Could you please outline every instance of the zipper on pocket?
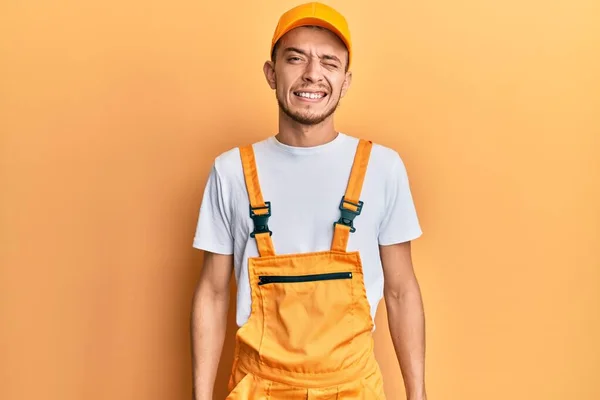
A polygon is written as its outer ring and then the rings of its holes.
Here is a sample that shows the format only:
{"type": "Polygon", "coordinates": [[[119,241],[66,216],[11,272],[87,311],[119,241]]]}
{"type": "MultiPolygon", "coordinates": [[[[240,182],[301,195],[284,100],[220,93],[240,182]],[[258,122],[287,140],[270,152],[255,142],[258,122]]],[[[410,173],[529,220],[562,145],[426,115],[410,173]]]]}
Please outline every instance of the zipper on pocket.
{"type": "Polygon", "coordinates": [[[305,282],[320,281],[329,280],[352,279],[352,272],[339,272],[337,273],[331,273],[308,275],[286,276],[259,276],[259,285],[269,284],[270,283],[292,283],[305,282]]]}

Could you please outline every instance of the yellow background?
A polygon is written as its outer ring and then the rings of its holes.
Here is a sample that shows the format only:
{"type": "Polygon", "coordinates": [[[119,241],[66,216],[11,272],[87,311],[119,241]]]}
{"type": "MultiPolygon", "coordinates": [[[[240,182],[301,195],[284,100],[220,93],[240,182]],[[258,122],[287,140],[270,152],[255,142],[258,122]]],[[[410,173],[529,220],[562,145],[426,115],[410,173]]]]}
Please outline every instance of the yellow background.
{"type": "MultiPolygon", "coordinates": [[[[190,322],[191,299],[201,266],[201,254],[191,247],[202,192],[214,156],[232,147],[262,139],[277,132],[277,106],[261,72],[277,17],[296,1],[9,1],[0,3],[0,398],[8,400],[191,399],[190,322]]],[[[338,129],[398,149],[406,164],[425,236],[414,243],[414,262],[422,286],[427,316],[427,380],[430,400],[600,400],[600,3],[596,0],[338,1],[327,2],[346,14],[354,38],[354,82],[337,115],[338,129]]],[[[377,351],[389,399],[404,399],[403,387],[381,306],[378,316],[377,351]]],[[[224,398],[234,332],[230,328],[215,398],[224,398]]],[[[228,320],[233,329],[233,309],[228,320]]]]}

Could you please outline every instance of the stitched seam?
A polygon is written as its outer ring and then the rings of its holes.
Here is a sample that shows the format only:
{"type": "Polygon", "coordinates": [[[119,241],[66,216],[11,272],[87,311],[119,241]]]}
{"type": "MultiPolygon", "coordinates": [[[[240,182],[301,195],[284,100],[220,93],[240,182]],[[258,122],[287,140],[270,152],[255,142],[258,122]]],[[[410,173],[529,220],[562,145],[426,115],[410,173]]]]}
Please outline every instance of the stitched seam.
{"type": "Polygon", "coordinates": [[[370,321],[370,329],[372,330],[374,325],[374,321],[371,315],[371,311],[370,304],[368,299],[366,286],[364,278],[364,273],[362,260],[359,254],[358,259],[358,263],[360,268],[358,272],[359,272],[361,284],[361,293],[362,299],[365,303],[369,317],[370,321]]]}
{"type": "Polygon", "coordinates": [[[351,337],[349,348],[353,348],[352,347],[354,343],[354,338],[356,337],[355,324],[355,305],[356,301],[354,293],[354,288],[356,280],[352,278],[352,282],[350,286],[351,294],[350,292],[351,298],[351,304],[349,313],[351,317],[351,325],[352,339],[351,337]]]}
{"type": "MultiPolygon", "coordinates": [[[[236,345],[239,344],[239,338],[245,331],[249,329],[250,324],[254,319],[258,318],[256,311],[258,306],[257,303],[258,297],[255,288],[256,285],[253,285],[253,280],[255,268],[250,268],[250,265],[248,263],[248,279],[250,287],[251,293],[251,311],[246,323],[239,328],[236,334],[236,345]]],[[[259,346],[259,352],[260,350],[260,344],[259,346]]],[[[239,355],[239,349],[238,352],[239,355]]]]}
{"type": "MultiPolygon", "coordinates": [[[[284,369],[271,366],[265,363],[263,359],[260,351],[262,347],[262,343],[267,332],[267,316],[265,304],[266,302],[265,300],[267,296],[263,295],[261,287],[259,290],[261,290],[261,296],[263,307],[263,332],[261,336],[261,343],[259,347],[259,363],[270,369],[273,369],[286,372],[293,374],[311,375],[316,376],[324,374],[330,374],[339,370],[335,367],[329,371],[325,371],[314,373],[307,373],[292,371],[284,369]]],[[[351,299],[349,312],[351,325],[350,328],[354,331],[354,309],[355,303],[353,278],[350,285],[350,295],[351,299]]],[[[355,335],[352,335],[348,347],[349,351],[351,349],[354,342],[355,335]]],[[[353,363],[349,364],[348,368],[353,365],[358,363],[359,359],[353,363]]]]}
{"type": "MultiPolygon", "coordinates": [[[[240,352],[245,354],[250,359],[252,363],[256,363],[264,366],[268,369],[283,372],[284,374],[293,378],[297,375],[319,376],[322,375],[332,375],[337,371],[324,373],[322,372],[318,372],[314,373],[310,372],[299,372],[291,371],[269,365],[264,362],[260,359],[258,361],[254,359],[252,355],[243,349],[240,349],[240,352]]],[[[266,380],[273,380],[263,375],[258,372],[253,372],[254,375],[266,380]]],[[[362,361],[362,358],[360,358],[355,361],[347,366],[346,369],[350,368],[362,361]]],[[[288,384],[284,382],[276,380],[273,381],[280,383],[288,384]]]]}
{"type": "Polygon", "coordinates": [[[262,291],[262,287],[261,289],[257,284],[256,288],[259,292],[260,290],[260,294],[262,309],[262,313],[263,325],[261,334],[261,338],[259,346],[258,353],[259,360],[262,364],[262,350],[263,344],[267,331],[266,305],[266,297],[262,291]]]}
{"type": "Polygon", "coordinates": [[[295,258],[308,258],[312,257],[330,254],[341,255],[350,255],[355,256],[359,254],[359,251],[347,252],[336,251],[330,250],[325,251],[306,253],[299,253],[278,255],[262,257],[250,257],[249,260],[257,260],[258,263],[263,262],[266,260],[283,260],[295,258]]]}
{"type": "Polygon", "coordinates": [[[245,385],[245,381],[251,378],[253,374],[248,372],[240,379],[240,380],[232,389],[228,396],[229,397],[241,388],[244,383],[245,385]]]}
{"type": "Polygon", "coordinates": [[[362,381],[363,388],[375,395],[377,399],[381,399],[382,398],[381,395],[377,394],[373,388],[371,388],[371,387],[366,380],[366,379],[363,378],[362,381]]]}
{"type": "MultiPolygon", "coordinates": [[[[354,269],[350,268],[347,268],[343,269],[335,269],[327,270],[326,274],[327,273],[346,273],[350,272],[355,273],[354,269]]],[[[280,272],[261,272],[260,275],[263,276],[296,276],[298,275],[288,274],[283,274],[280,272]]],[[[314,281],[309,281],[293,282],[296,283],[303,283],[322,282],[326,282],[329,280],[318,280],[314,281]]],[[[318,275],[322,273],[316,272],[314,274],[318,275]]],[[[345,278],[343,279],[347,279],[349,278],[345,278]]]]}

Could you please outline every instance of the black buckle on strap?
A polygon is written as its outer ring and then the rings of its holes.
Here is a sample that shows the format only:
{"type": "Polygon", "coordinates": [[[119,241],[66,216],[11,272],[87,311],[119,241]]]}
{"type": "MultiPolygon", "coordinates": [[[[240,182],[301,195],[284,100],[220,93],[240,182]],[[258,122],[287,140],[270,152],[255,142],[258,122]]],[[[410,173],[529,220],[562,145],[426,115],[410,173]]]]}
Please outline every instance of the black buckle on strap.
{"type": "Polygon", "coordinates": [[[251,204],[249,208],[250,216],[253,220],[254,224],[254,231],[250,233],[250,237],[254,238],[256,234],[267,233],[271,236],[272,234],[268,227],[268,220],[271,215],[271,203],[267,201],[265,207],[259,207],[253,208],[251,204]],[[262,210],[267,208],[268,213],[259,215],[254,212],[257,210],[262,210]]]}
{"type": "Polygon", "coordinates": [[[353,224],[354,218],[361,213],[364,202],[360,201],[355,203],[345,200],[345,196],[343,196],[339,206],[339,208],[341,211],[341,216],[339,220],[334,223],[334,228],[336,224],[341,224],[350,227],[350,232],[352,233],[356,231],[356,229],[353,224]],[[350,204],[356,207],[357,209],[356,211],[349,209],[345,208],[344,205],[345,203],[350,204]]]}

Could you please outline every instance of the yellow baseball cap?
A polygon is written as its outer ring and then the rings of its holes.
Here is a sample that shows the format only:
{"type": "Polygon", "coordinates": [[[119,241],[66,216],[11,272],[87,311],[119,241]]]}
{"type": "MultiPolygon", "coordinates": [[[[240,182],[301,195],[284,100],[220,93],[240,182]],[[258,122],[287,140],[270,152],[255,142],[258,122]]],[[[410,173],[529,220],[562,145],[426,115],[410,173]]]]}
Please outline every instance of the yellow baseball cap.
{"type": "Polygon", "coordinates": [[[271,48],[271,54],[278,40],[285,34],[291,30],[300,26],[313,25],[319,26],[328,29],[337,35],[343,42],[348,50],[349,64],[351,59],[352,51],[350,32],[346,19],[337,11],[331,7],[318,2],[310,2],[295,7],[285,12],[280,18],[272,39],[271,48]]]}

